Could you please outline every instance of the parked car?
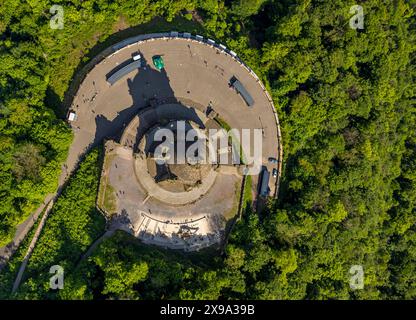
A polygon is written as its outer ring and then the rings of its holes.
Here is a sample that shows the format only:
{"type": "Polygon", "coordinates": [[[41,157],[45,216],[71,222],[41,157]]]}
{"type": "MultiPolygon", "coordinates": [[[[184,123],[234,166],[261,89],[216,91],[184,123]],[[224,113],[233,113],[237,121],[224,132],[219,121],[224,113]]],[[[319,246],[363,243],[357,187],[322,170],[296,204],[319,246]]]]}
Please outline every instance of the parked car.
{"type": "Polygon", "coordinates": [[[68,121],[72,122],[77,120],[77,114],[73,111],[71,111],[69,112],[67,117],[68,121]]]}
{"type": "Polygon", "coordinates": [[[269,157],[268,159],[269,163],[276,164],[278,163],[278,160],[277,159],[273,157],[269,157]]]}
{"type": "Polygon", "coordinates": [[[277,177],[278,172],[276,168],[273,168],[272,174],[274,178],[278,178],[277,177]]]}
{"type": "Polygon", "coordinates": [[[262,197],[268,197],[269,195],[270,190],[269,187],[269,178],[270,174],[266,167],[262,172],[262,176],[260,188],[260,192],[259,192],[262,197]]]}
{"type": "Polygon", "coordinates": [[[157,55],[153,56],[152,59],[153,63],[157,70],[161,71],[165,66],[164,61],[162,57],[163,56],[157,55]]]}

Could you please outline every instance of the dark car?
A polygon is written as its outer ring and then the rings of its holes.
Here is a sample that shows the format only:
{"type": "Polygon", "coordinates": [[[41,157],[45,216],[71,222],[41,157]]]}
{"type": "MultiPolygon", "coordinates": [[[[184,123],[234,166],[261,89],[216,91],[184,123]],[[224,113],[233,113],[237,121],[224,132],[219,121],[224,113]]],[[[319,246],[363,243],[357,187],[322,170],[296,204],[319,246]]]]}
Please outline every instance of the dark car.
{"type": "Polygon", "coordinates": [[[274,168],[272,172],[273,177],[276,178],[277,178],[277,176],[278,172],[276,168],[274,168]]]}

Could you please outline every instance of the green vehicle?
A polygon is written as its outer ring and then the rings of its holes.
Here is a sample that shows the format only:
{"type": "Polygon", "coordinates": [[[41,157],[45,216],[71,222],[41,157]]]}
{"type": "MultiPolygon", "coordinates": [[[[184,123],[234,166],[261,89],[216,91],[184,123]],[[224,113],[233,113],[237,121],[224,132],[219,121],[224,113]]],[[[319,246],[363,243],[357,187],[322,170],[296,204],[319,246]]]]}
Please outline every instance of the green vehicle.
{"type": "Polygon", "coordinates": [[[163,69],[165,65],[164,66],[164,62],[162,56],[158,55],[156,55],[152,57],[152,59],[153,63],[157,70],[159,70],[159,71],[163,69]]]}

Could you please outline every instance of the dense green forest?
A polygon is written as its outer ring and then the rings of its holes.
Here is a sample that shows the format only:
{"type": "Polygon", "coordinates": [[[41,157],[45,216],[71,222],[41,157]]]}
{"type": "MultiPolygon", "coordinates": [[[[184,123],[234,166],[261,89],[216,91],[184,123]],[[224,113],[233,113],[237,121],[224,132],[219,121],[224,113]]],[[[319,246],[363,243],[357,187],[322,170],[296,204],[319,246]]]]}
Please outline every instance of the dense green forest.
{"type": "Polygon", "coordinates": [[[77,68],[90,58],[97,43],[111,40],[111,35],[121,29],[138,26],[135,32],[175,29],[179,31],[199,30],[231,47],[264,80],[274,99],[282,127],[284,150],[284,172],[279,199],[261,213],[253,212],[249,206],[233,230],[224,256],[213,257],[203,264],[188,256],[136,244],[128,235],[118,234],[104,241],[88,259],[77,261],[88,246],[103,230],[103,223],[94,210],[95,177],[99,174],[98,151],[93,152],[85,161],[54,209],[31,259],[24,283],[16,297],[80,299],[105,298],[160,299],[416,299],[416,211],[415,18],[416,2],[403,0],[333,1],[303,0],[179,0],[125,0],[55,1],[65,7],[65,29],[52,31],[49,26],[51,0],[30,1],[7,0],[0,5],[0,173],[0,245],[9,241],[17,224],[42,202],[45,195],[56,188],[60,168],[71,140],[70,132],[60,119],[64,95],[77,68]],[[65,289],[57,293],[45,290],[48,267],[51,262],[65,264],[69,270],[65,289]],[[349,286],[349,270],[352,265],[363,265],[365,285],[363,290],[351,290],[349,286]],[[361,3],[364,10],[364,29],[356,30],[349,27],[350,6],[361,3]],[[85,207],[75,211],[69,205],[71,198],[85,196],[85,207]],[[54,231],[66,230],[57,237],[54,231]]]}
{"type": "MultiPolygon", "coordinates": [[[[105,231],[105,219],[97,210],[95,206],[96,195],[98,188],[100,170],[100,150],[94,149],[82,162],[75,175],[70,179],[67,186],[55,204],[49,218],[48,218],[27,266],[24,280],[16,297],[35,298],[41,297],[48,298],[55,298],[55,292],[49,290],[49,268],[53,265],[59,265],[68,270],[73,270],[82,255],[99,236],[105,231]]],[[[0,273],[0,281],[6,285],[0,289],[0,297],[6,298],[9,294],[13,279],[9,274],[15,274],[18,265],[11,263],[7,271],[0,273]]]]}

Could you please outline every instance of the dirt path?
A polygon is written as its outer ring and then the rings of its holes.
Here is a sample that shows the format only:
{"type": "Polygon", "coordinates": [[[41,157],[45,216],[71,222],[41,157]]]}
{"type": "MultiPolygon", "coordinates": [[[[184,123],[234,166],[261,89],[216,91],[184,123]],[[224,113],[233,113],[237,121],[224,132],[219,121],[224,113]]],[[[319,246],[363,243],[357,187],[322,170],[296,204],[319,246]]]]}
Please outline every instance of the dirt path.
{"type": "Polygon", "coordinates": [[[81,258],[78,264],[82,262],[84,260],[89,257],[99,244],[104,241],[104,240],[109,238],[115,233],[116,229],[110,229],[108,230],[92,244],[81,258]]]}
{"type": "Polygon", "coordinates": [[[33,237],[28,249],[26,253],[23,261],[20,267],[16,278],[12,289],[12,294],[14,294],[17,290],[20,284],[22,278],[29,259],[32,253],[40,234],[42,229],[51,210],[53,206],[54,202],[58,196],[56,194],[55,197],[51,200],[46,208],[41,221],[40,222],[33,237]]]}
{"type": "Polygon", "coordinates": [[[41,206],[26,219],[23,223],[19,225],[14,236],[13,241],[4,247],[0,248],[0,272],[4,268],[10,258],[15,252],[19,246],[33,226],[41,214],[44,210],[46,206],[52,199],[54,195],[52,194],[48,194],[41,206]]]}

